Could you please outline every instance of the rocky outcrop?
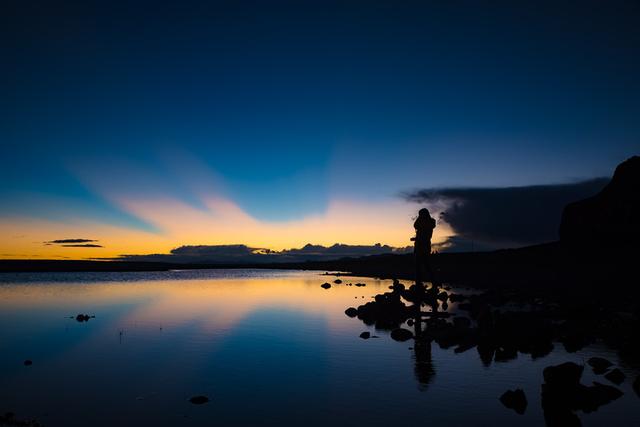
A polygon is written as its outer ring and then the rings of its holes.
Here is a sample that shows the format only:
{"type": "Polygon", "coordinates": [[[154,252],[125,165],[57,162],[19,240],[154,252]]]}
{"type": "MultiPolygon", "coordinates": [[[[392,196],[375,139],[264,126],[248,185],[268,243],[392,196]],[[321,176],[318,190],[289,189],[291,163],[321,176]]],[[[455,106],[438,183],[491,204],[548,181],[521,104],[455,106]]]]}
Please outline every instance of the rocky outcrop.
{"type": "Polygon", "coordinates": [[[609,184],[598,194],[590,198],[571,203],[564,208],[559,232],[561,241],[565,246],[584,251],[599,251],[608,247],[628,247],[637,244],[640,234],[640,193],[638,185],[640,181],[640,156],[635,156],[619,164],[609,184]]]}

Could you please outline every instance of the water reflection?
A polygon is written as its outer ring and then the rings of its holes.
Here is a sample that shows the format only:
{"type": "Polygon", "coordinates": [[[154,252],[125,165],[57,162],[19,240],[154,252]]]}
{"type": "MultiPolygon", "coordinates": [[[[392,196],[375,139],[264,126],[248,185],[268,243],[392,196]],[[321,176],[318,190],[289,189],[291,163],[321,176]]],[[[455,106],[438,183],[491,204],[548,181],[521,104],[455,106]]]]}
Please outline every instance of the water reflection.
{"type": "MultiPolygon", "coordinates": [[[[24,417],[35,417],[47,426],[126,425],[262,425],[266,424],[297,425],[409,424],[429,413],[432,424],[541,425],[544,421],[539,398],[543,366],[571,360],[579,363],[595,353],[616,361],[604,348],[570,355],[555,348],[541,365],[524,357],[484,368],[470,341],[468,331],[477,327],[457,320],[460,301],[449,301],[447,310],[437,295],[426,305],[397,305],[412,293],[382,297],[393,282],[342,277],[344,283],[325,290],[319,285],[328,279],[312,272],[232,272],[217,271],[139,275],[111,275],[109,281],[44,275],[21,282],[15,278],[0,285],[0,413],[11,411],[24,417]],[[362,340],[363,323],[343,315],[346,307],[380,301],[396,310],[384,319],[364,316],[365,329],[380,338],[362,340]],[[505,389],[518,386],[526,390],[531,409],[522,417],[505,409],[498,399],[505,389]],[[418,339],[398,343],[390,338],[390,331],[399,326],[411,331],[418,339]],[[209,396],[209,403],[193,406],[187,399],[199,395],[209,396]],[[78,314],[96,315],[87,322],[75,321],[78,314]],[[346,286],[349,281],[366,281],[366,287],[346,286]],[[25,358],[34,361],[32,366],[23,366],[25,358]]],[[[631,421],[640,421],[640,411],[625,390],[625,396],[588,417],[597,421],[623,413],[631,421]]],[[[460,294],[455,288],[449,294],[460,294]]]]}

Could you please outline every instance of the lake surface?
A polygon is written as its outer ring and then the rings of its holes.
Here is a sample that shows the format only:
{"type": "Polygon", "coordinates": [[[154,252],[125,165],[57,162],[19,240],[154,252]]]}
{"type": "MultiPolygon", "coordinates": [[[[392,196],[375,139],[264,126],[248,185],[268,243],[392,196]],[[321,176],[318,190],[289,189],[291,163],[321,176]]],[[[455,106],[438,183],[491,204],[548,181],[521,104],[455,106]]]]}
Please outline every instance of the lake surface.
{"type": "MultiPolygon", "coordinates": [[[[0,274],[0,414],[11,410],[19,418],[35,418],[45,426],[186,425],[256,426],[261,425],[452,425],[456,426],[545,425],[539,399],[543,368],[570,360],[581,364],[594,355],[608,358],[629,376],[620,387],[625,396],[589,414],[577,413],[585,426],[605,425],[640,426],[640,400],[630,386],[638,372],[622,364],[614,352],[599,344],[569,355],[559,343],[548,356],[534,360],[520,353],[516,360],[483,366],[475,348],[460,354],[432,343],[429,359],[415,353],[412,340],[402,343],[391,340],[387,331],[379,331],[343,314],[346,308],[367,302],[376,294],[386,291],[391,281],[341,277],[344,282],[365,282],[367,287],[336,285],[325,291],[319,284],[335,279],[313,272],[246,270],[194,270],[153,273],[68,273],[0,274]],[[499,397],[507,389],[523,388],[529,401],[525,415],[519,415],[500,404],[499,397]],[[188,399],[197,395],[207,395],[211,402],[194,406],[188,399]],[[96,315],[87,322],[75,321],[78,313],[96,315]],[[365,340],[358,337],[365,330],[379,337],[365,340]],[[32,366],[23,366],[26,359],[33,360],[32,366]]],[[[582,382],[589,385],[594,380],[610,385],[602,376],[595,376],[587,365],[582,382]]]]}

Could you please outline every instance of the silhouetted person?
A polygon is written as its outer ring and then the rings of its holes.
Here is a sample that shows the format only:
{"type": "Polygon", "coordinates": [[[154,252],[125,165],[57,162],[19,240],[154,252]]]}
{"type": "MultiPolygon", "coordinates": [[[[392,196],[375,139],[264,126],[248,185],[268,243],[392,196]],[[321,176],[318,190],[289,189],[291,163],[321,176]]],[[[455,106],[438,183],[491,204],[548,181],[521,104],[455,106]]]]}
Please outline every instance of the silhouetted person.
{"type": "Polygon", "coordinates": [[[436,225],[436,221],[430,215],[428,209],[422,208],[419,212],[417,218],[414,223],[416,234],[414,239],[414,252],[416,267],[416,283],[422,283],[424,273],[428,274],[434,287],[436,285],[433,270],[430,263],[431,247],[431,240],[434,229],[436,225]]]}

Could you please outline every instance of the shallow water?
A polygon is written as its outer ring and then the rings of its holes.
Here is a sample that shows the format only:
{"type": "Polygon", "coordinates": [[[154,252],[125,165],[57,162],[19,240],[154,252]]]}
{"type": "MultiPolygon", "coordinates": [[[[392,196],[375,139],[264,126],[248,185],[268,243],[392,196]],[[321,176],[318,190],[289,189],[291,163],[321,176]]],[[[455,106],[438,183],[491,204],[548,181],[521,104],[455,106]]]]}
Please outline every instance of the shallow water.
{"type": "MultiPolygon", "coordinates": [[[[599,344],[569,355],[558,343],[551,355],[535,360],[521,353],[516,360],[484,366],[474,348],[460,355],[432,344],[429,359],[421,355],[418,370],[412,341],[402,343],[391,340],[387,331],[378,331],[344,315],[345,308],[358,305],[385,291],[391,281],[342,277],[343,282],[367,282],[367,287],[336,285],[325,291],[319,284],[334,279],[312,272],[245,270],[194,270],[153,273],[52,273],[0,275],[0,413],[11,411],[21,418],[35,418],[46,426],[181,425],[410,425],[544,425],[540,394],[543,367],[568,361],[582,363],[595,354],[620,364],[616,353],[599,344]],[[529,404],[524,416],[503,407],[498,398],[506,389],[524,388],[529,404]],[[187,400],[194,395],[209,395],[211,402],[195,406],[187,400]],[[77,313],[90,313],[97,317],[81,323],[74,320],[77,313]],[[368,330],[380,338],[364,340],[358,334],[368,330]],[[23,366],[24,359],[32,359],[33,366],[23,366]]],[[[638,372],[621,364],[628,378],[620,387],[625,396],[589,414],[577,413],[586,427],[608,424],[640,426],[640,400],[630,386],[638,372]]],[[[582,383],[609,381],[594,375],[587,366],[582,383]]]]}

